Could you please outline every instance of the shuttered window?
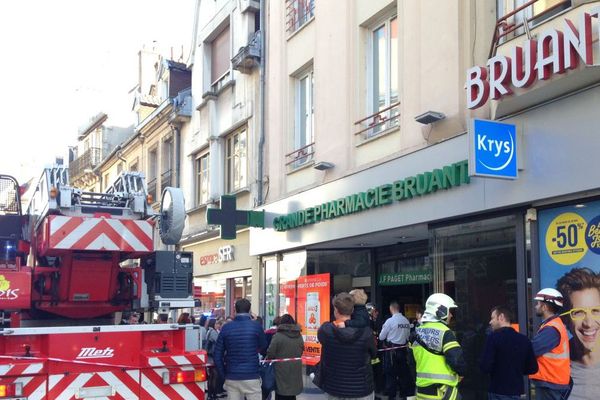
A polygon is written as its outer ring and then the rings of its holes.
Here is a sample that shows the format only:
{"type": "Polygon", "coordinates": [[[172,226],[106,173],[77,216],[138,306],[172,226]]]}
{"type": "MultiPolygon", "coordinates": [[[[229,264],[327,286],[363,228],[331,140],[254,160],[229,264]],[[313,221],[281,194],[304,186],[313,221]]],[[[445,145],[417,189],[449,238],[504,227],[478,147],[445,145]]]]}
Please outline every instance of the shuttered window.
{"type": "Polygon", "coordinates": [[[230,51],[230,27],[228,26],[212,41],[211,68],[211,83],[213,84],[221,78],[230,68],[230,62],[231,58],[230,51]]]}

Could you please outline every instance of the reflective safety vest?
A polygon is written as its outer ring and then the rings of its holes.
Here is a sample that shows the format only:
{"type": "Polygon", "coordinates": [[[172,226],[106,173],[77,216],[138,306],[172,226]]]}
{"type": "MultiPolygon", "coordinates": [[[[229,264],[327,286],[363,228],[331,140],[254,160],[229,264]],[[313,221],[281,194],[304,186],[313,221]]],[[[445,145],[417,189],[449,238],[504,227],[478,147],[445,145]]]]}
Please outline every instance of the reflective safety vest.
{"type": "Polygon", "coordinates": [[[413,353],[416,363],[416,383],[417,387],[423,387],[435,384],[444,384],[454,387],[458,385],[459,381],[459,377],[450,367],[447,363],[443,353],[453,348],[460,347],[457,341],[453,340],[446,343],[443,342],[444,333],[450,329],[446,325],[440,322],[427,322],[416,328],[416,334],[419,339],[412,344],[413,353]],[[435,352],[425,349],[421,343],[422,343],[435,352]]]}
{"type": "Polygon", "coordinates": [[[569,341],[567,331],[565,326],[560,317],[554,317],[542,324],[537,332],[546,327],[553,327],[560,333],[560,344],[549,352],[542,355],[537,358],[539,370],[536,374],[530,375],[531,379],[539,380],[556,384],[568,385],[570,380],[570,370],[569,341]]]}

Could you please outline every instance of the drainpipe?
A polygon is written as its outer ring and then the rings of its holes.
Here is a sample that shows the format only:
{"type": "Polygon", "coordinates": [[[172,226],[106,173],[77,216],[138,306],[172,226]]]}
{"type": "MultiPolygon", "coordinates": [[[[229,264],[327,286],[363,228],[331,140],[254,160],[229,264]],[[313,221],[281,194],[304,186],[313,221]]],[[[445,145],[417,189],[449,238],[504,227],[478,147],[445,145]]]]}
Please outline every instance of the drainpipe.
{"type": "Polygon", "coordinates": [[[259,130],[258,157],[258,197],[257,206],[263,205],[263,171],[265,135],[265,126],[264,122],[265,116],[265,69],[266,63],[265,59],[266,47],[266,28],[265,23],[266,9],[266,0],[260,0],[260,13],[260,27],[261,31],[260,36],[260,56],[259,78],[260,76],[259,85],[259,130]]]}
{"type": "Polygon", "coordinates": [[[181,134],[179,126],[174,126],[175,136],[175,172],[176,174],[175,187],[179,188],[181,180],[180,177],[181,165],[181,157],[180,153],[181,143],[181,134]]]}

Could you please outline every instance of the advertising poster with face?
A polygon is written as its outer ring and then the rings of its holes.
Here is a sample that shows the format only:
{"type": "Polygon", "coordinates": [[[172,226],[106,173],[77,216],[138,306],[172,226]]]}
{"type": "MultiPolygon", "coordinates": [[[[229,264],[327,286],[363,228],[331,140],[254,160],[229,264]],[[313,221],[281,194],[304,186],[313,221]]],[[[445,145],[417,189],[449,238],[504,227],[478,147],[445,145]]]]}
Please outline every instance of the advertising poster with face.
{"type": "Polygon", "coordinates": [[[538,215],[539,232],[541,287],[550,287],[558,289],[564,297],[564,306],[562,312],[562,317],[570,332],[571,375],[574,382],[573,390],[569,399],[597,399],[600,392],[600,220],[600,201],[596,201],[540,211],[538,215]]]}

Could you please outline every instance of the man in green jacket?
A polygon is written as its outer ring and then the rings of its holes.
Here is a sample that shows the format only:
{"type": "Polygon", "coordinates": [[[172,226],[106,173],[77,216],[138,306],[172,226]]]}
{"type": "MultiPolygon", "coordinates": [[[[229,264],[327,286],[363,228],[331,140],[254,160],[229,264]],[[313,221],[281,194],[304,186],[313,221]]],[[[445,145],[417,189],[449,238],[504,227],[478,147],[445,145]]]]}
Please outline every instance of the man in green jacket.
{"type": "Polygon", "coordinates": [[[452,298],[442,293],[434,293],[427,299],[425,312],[422,318],[422,324],[416,328],[412,344],[413,355],[416,363],[416,373],[417,399],[428,400],[436,399],[445,400],[455,400],[460,399],[457,386],[465,372],[466,368],[462,350],[454,334],[447,326],[452,317],[451,309],[458,307],[452,298]]]}

